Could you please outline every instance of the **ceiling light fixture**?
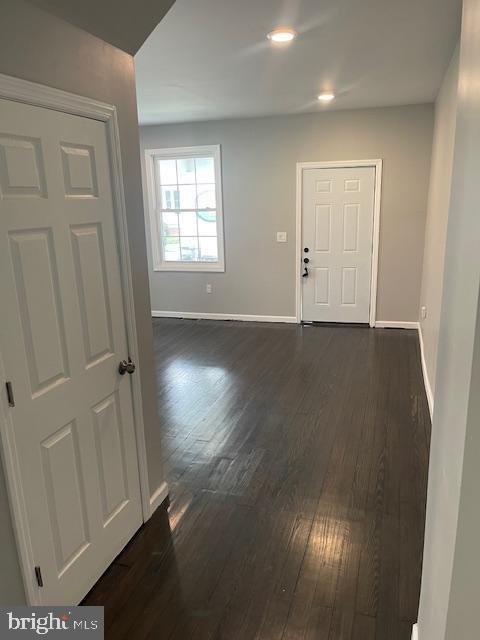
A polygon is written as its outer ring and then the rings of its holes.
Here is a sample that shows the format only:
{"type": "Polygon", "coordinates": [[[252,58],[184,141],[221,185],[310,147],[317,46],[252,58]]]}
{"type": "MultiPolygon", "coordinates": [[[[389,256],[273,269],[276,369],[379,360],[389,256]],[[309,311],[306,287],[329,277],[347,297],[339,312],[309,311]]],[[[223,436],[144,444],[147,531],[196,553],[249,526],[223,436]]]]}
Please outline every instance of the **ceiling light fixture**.
{"type": "Polygon", "coordinates": [[[319,95],[317,97],[318,100],[324,102],[328,102],[334,99],[335,97],[336,96],[332,93],[326,92],[324,93],[322,93],[319,95]]]}
{"type": "Polygon", "coordinates": [[[267,34],[267,38],[272,41],[278,43],[284,43],[292,41],[296,37],[297,33],[293,29],[289,28],[278,28],[267,34]]]}

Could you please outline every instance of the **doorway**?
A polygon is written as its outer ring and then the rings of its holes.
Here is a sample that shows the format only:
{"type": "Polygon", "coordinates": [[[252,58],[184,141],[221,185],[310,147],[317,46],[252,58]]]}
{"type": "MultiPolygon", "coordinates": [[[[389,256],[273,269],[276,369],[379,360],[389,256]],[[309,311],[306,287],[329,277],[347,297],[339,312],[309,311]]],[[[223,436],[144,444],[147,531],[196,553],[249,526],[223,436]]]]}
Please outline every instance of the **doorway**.
{"type": "Polygon", "coordinates": [[[0,170],[0,293],[4,311],[0,336],[0,371],[4,386],[0,406],[0,427],[8,485],[26,591],[29,604],[77,604],[150,514],[143,506],[148,499],[148,486],[145,481],[143,426],[138,408],[139,381],[134,374],[137,348],[129,277],[129,258],[125,251],[119,153],[115,142],[116,114],[114,107],[2,76],[0,94],[10,99],[1,99],[0,170]]]}
{"type": "Polygon", "coordinates": [[[307,322],[357,323],[375,325],[375,319],[381,178],[381,159],[371,161],[327,163],[298,163],[297,168],[297,267],[300,267],[297,279],[297,320],[307,322]]]}

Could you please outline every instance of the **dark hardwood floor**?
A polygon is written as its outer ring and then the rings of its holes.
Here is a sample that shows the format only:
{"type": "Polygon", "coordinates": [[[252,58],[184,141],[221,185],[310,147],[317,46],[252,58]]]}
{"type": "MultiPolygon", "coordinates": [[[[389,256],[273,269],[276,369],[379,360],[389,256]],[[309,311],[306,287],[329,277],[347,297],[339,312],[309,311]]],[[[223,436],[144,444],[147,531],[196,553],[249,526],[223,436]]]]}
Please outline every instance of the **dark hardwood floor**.
{"type": "Polygon", "coordinates": [[[85,604],[105,605],[107,639],[221,640],[410,640],[411,626],[416,619],[420,585],[430,424],[423,386],[417,335],[415,331],[176,320],[154,320],[159,408],[171,500],[168,513],[161,507],[86,597],[85,604]]]}

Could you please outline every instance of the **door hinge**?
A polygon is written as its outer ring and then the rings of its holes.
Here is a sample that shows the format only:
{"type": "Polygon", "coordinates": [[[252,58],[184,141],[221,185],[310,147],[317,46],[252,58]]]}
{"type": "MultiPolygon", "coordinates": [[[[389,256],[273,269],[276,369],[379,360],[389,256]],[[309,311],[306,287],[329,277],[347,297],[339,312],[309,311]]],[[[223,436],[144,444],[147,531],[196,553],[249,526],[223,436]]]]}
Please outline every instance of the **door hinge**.
{"type": "Polygon", "coordinates": [[[36,566],[35,569],[35,574],[38,586],[41,587],[43,587],[43,580],[40,566],[36,566]]]}
{"type": "Polygon", "coordinates": [[[8,402],[9,407],[15,407],[15,402],[12,383],[8,380],[6,383],[6,390],[8,402]]]}

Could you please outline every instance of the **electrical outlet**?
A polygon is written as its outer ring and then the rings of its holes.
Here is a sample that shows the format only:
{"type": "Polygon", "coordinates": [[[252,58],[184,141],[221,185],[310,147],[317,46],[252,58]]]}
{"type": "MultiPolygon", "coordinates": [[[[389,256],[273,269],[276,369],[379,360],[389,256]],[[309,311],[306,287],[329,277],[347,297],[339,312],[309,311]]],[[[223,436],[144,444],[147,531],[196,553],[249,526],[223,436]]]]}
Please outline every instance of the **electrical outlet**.
{"type": "Polygon", "coordinates": [[[283,231],[280,231],[276,233],[276,236],[277,242],[282,243],[286,243],[287,241],[287,233],[283,231]]]}
{"type": "Polygon", "coordinates": [[[212,286],[213,285],[209,283],[207,284],[206,285],[206,292],[207,294],[211,294],[213,290],[212,286]]]}
{"type": "Polygon", "coordinates": [[[422,306],[421,309],[421,319],[426,319],[427,315],[427,308],[426,306],[422,306]]]}

